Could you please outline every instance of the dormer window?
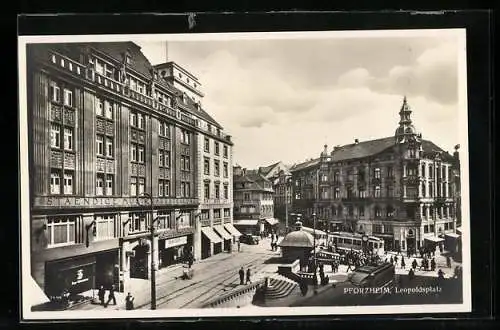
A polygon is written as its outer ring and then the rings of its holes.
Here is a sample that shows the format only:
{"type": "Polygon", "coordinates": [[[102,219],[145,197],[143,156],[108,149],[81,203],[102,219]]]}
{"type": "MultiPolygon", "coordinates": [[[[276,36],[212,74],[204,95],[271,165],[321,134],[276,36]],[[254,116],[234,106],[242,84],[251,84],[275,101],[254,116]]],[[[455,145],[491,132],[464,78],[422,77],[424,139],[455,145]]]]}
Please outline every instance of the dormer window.
{"type": "Polygon", "coordinates": [[[131,65],[132,60],[130,55],[127,54],[126,57],[126,64],[131,65]]]}
{"type": "Polygon", "coordinates": [[[182,96],[182,99],[183,103],[187,103],[187,96],[185,92],[182,96]]]}

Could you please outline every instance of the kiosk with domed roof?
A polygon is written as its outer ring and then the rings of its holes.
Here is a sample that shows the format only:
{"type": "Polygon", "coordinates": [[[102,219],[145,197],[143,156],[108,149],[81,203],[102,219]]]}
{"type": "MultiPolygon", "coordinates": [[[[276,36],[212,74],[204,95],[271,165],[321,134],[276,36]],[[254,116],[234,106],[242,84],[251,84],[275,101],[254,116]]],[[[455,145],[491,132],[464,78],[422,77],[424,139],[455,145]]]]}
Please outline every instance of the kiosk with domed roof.
{"type": "Polygon", "coordinates": [[[278,245],[281,249],[282,255],[283,258],[289,260],[295,260],[299,259],[300,261],[301,268],[306,267],[308,264],[311,256],[312,256],[314,248],[314,239],[313,235],[303,230],[302,229],[302,222],[298,221],[295,224],[295,230],[288,233],[278,245]]]}

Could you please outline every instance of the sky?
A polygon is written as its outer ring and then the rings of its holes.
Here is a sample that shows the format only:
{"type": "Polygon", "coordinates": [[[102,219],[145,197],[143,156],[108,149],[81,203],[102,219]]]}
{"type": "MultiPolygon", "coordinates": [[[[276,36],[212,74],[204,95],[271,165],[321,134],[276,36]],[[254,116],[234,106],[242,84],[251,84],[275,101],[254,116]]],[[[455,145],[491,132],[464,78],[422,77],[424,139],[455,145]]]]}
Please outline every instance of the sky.
{"type": "Polygon", "coordinates": [[[330,152],[334,146],[353,143],[356,137],[359,141],[393,136],[399,121],[398,113],[405,95],[412,110],[413,123],[424,139],[430,140],[451,153],[455,145],[459,143],[458,101],[458,37],[435,33],[429,36],[298,39],[277,39],[182,41],[139,41],[142,51],[153,65],[172,60],[199,78],[205,96],[202,101],[202,107],[223,126],[226,133],[232,136],[234,144],[234,163],[250,169],[281,161],[289,165],[318,157],[326,143],[330,152]]]}

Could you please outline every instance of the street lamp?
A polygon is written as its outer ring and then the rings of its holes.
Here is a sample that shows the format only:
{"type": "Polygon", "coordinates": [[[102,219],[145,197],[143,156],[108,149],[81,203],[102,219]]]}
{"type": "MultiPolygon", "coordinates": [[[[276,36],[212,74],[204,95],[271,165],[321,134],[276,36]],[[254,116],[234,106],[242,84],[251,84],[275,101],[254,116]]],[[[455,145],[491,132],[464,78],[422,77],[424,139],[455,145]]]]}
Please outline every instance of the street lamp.
{"type": "Polygon", "coordinates": [[[151,309],[154,310],[156,309],[156,267],[154,257],[154,246],[155,228],[154,224],[159,218],[153,219],[154,214],[154,210],[153,197],[148,193],[143,193],[142,195],[150,200],[150,204],[151,208],[150,210],[151,214],[150,216],[151,220],[150,229],[150,238],[151,244],[150,242],[151,262],[151,282],[150,280],[151,288],[151,309]]]}

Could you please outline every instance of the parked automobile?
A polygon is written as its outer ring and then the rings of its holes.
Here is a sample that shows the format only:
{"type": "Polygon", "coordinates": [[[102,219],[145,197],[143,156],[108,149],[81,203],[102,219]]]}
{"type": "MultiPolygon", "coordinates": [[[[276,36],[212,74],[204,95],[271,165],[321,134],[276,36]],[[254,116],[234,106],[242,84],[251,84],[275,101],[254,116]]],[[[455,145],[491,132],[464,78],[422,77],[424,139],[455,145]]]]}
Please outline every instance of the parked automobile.
{"type": "Polygon", "coordinates": [[[259,243],[260,239],[258,236],[247,234],[243,234],[240,238],[240,242],[243,243],[251,245],[255,245],[259,243]]]}

